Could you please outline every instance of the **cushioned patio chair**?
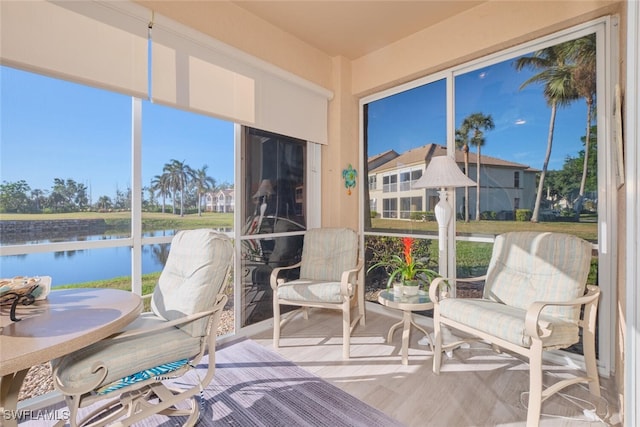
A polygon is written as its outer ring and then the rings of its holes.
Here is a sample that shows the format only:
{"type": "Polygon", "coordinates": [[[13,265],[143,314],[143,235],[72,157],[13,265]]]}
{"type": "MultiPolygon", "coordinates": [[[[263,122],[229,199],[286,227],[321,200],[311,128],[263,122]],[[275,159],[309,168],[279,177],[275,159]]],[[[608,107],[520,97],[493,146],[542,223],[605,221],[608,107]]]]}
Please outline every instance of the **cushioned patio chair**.
{"type": "Polygon", "coordinates": [[[358,237],[356,232],[347,228],[320,228],[307,231],[304,237],[301,261],[294,265],[273,269],[270,280],[273,291],[273,312],[274,320],[273,341],[275,349],[279,347],[280,333],[281,327],[302,309],[304,318],[308,320],[308,307],[315,307],[333,309],[342,311],[343,340],[343,359],[350,358],[350,336],[357,323],[365,324],[364,289],[358,278],[363,266],[363,260],[358,259],[358,237]],[[279,277],[280,272],[300,267],[299,279],[287,281],[279,277]],[[281,320],[280,311],[281,304],[301,307],[281,320]],[[352,304],[358,312],[351,321],[352,304]]]}
{"type": "Polygon", "coordinates": [[[233,247],[229,238],[212,230],[201,229],[178,232],[172,240],[169,256],[151,298],[152,312],[144,313],[122,332],[62,358],[52,361],[54,386],[64,394],[69,408],[71,425],[129,425],[156,413],[171,416],[188,416],[185,425],[194,425],[200,415],[195,395],[208,385],[214,375],[216,332],[227,297],[222,293],[232,263],[233,247]],[[165,380],[179,377],[197,365],[207,350],[209,354],[208,368],[205,375],[193,384],[179,388],[166,385],[165,380]],[[97,405],[81,420],[77,420],[79,408],[91,405],[102,400],[107,401],[97,405]],[[188,400],[179,410],[173,405],[188,400]]]}
{"type": "Polygon", "coordinates": [[[512,232],[497,236],[486,276],[477,279],[486,279],[482,298],[447,298],[443,292],[447,288],[446,279],[437,278],[430,288],[430,296],[434,304],[434,332],[435,350],[432,369],[437,375],[441,371],[442,351],[460,343],[452,343],[443,347],[442,327],[446,325],[492,344],[493,348],[501,347],[528,358],[530,373],[527,426],[538,426],[543,401],[566,386],[581,382],[588,382],[590,393],[599,397],[600,391],[595,352],[596,311],[600,292],[596,286],[586,285],[592,254],[592,244],[577,237],[558,233],[512,232]],[[542,351],[566,348],[579,342],[581,328],[583,350],[587,376],[561,380],[543,390],[542,379],[542,351]]]}

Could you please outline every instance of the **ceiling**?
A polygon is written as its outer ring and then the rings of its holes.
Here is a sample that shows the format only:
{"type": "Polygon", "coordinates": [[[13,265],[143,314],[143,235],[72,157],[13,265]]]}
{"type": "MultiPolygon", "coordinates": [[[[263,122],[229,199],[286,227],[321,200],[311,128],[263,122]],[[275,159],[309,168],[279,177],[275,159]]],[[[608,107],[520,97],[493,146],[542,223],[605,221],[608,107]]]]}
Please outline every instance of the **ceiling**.
{"type": "Polygon", "coordinates": [[[350,59],[358,58],[457,14],[461,13],[486,1],[446,0],[415,0],[411,1],[389,0],[352,0],[348,1],[332,0],[319,1],[315,0],[256,1],[232,0],[232,3],[306,42],[331,56],[343,56],[350,59]]]}

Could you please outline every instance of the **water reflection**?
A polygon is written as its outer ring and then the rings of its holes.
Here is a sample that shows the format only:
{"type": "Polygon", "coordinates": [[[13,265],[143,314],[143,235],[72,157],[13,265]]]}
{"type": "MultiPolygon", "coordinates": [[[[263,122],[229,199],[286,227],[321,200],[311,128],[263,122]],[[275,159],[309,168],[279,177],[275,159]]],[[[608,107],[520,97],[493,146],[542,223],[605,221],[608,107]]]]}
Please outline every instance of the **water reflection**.
{"type": "MultiPolygon", "coordinates": [[[[74,284],[97,280],[102,280],[131,275],[131,248],[127,246],[106,248],[74,250],[4,256],[0,257],[0,276],[4,277],[23,276],[52,276],[52,287],[70,284],[74,284]]],[[[165,264],[168,256],[170,244],[146,244],[142,248],[142,275],[161,271],[165,264]]],[[[67,239],[62,241],[80,241],[105,240],[122,238],[122,235],[107,236],[103,235],[93,235],[67,239]]],[[[153,237],[172,236],[178,231],[168,229],[145,232],[142,237],[153,237]]],[[[22,244],[41,243],[50,243],[58,239],[23,241],[22,244]]],[[[231,228],[217,231],[231,232],[231,228]]]]}

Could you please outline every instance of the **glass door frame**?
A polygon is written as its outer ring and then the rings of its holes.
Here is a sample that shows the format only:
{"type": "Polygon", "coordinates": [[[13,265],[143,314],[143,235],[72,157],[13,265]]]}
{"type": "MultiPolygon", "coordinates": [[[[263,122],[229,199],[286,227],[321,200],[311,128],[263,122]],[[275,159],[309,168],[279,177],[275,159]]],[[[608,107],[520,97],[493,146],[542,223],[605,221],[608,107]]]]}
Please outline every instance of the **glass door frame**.
{"type": "MultiPolygon", "coordinates": [[[[612,371],[612,361],[615,356],[616,291],[617,275],[616,263],[617,255],[617,219],[616,210],[618,204],[614,168],[615,152],[613,121],[613,96],[618,74],[618,18],[608,16],[557,32],[505,50],[386,90],[361,99],[359,104],[360,136],[360,170],[364,171],[367,153],[364,152],[365,118],[365,104],[441,79],[446,79],[447,95],[447,153],[453,155],[455,148],[455,130],[454,79],[458,75],[572,39],[595,33],[597,40],[597,95],[596,99],[598,154],[598,197],[600,201],[598,212],[598,244],[593,246],[599,253],[598,276],[598,283],[603,291],[599,305],[598,362],[600,372],[608,377],[612,371]]],[[[364,235],[375,234],[364,231],[364,219],[366,203],[364,188],[360,186],[359,199],[360,197],[359,227],[363,247],[364,235]]],[[[448,276],[455,277],[455,241],[463,238],[449,239],[448,276]]],[[[570,357],[578,363],[582,362],[567,352],[556,352],[558,358],[570,357]]],[[[450,221],[448,235],[455,236],[455,221],[450,221]]],[[[450,190],[448,199],[455,202],[454,192],[450,190]]],[[[493,241],[484,239],[477,240],[473,241],[493,241]]],[[[455,205],[452,210],[457,211],[455,205]]]]}

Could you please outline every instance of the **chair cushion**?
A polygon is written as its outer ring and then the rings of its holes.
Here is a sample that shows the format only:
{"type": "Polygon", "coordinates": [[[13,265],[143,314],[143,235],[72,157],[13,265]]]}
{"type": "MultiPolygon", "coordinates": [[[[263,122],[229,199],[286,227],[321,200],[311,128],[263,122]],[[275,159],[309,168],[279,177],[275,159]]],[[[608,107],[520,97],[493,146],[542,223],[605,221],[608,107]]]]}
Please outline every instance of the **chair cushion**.
{"type": "MultiPolygon", "coordinates": [[[[114,341],[106,339],[51,362],[54,372],[63,386],[83,393],[141,371],[167,363],[186,358],[190,359],[198,354],[201,348],[201,337],[194,337],[179,328],[173,327],[163,330],[114,341]],[[107,375],[100,383],[96,384],[101,374],[91,372],[93,365],[100,362],[107,367],[107,375]]],[[[166,320],[147,313],[129,325],[126,329],[151,328],[166,322],[166,320]]]]}
{"type": "MultiPolygon", "coordinates": [[[[340,281],[336,282],[314,281],[306,279],[297,279],[280,285],[277,290],[277,298],[291,301],[341,303],[343,302],[343,298],[340,293],[341,287],[340,281]]],[[[350,295],[353,289],[350,289],[350,295]]]]}
{"type": "MultiPolygon", "coordinates": [[[[505,304],[509,306],[526,310],[533,301],[559,302],[572,300],[584,294],[591,258],[591,244],[575,236],[559,233],[512,232],[497,236],[494,244],[492,256],[488,269],[484,293],[485,298],[505,304]]],[[[545,308],[543,313],[569,321],[577,322],[579,318],[579,307],[563,307],[551,306],[545,308]]]]}
{"type": "MultiPolygon", "coordinates": [[[[172,320],[203,311],[211,309],[215,302],[216,296],[224,286],[228,270],[232,260],[233,248],[230,240],[227,236],[210,229],[180,231],[173,237],[168,258],[154,291],[151,303],[151,308],[156,315],[167,320],[172,320]]],[[[208,317],[180,327],[193,336],[205,336],[208,317]]]]}
{"type": "Polygon", "coordinates": [[[164,364],[138,372],[107,384],[104,386],[96,390],[97,394],[107,394],[149,379],[153,377],[166,379],[166,376],[179,369],[188,363],[188,359],[180,359],[182,360],[164,364]]]}
{"type": "Polygon", "coordinates": [[[309,279],[315,281],[335,281],[340,282],[342,273],[346,270],[352,269],[357,265],[358,243],[357,233],[353,230],[348,228],[319,228],[310,230],[305,234],[300,273],[300,278],[309,279]]]}
{"type": "MultiPolygon", "coordinates": [[[[531,347],[532,338],[525,334],[525,322],[526,310],[484,299],[452,298],[444,298],[439,304],[441,316],[473,327],[478,330],[507,341],[522,347],[531,347]]],[[[579,328],[576,324],[548,316],[543,315],[539,318],[546,328],[552,331],[551,335],[542,339],[544,347],[567,347],[579,341],[579,328]]]]}

